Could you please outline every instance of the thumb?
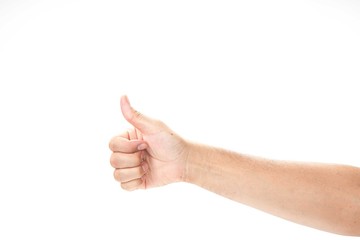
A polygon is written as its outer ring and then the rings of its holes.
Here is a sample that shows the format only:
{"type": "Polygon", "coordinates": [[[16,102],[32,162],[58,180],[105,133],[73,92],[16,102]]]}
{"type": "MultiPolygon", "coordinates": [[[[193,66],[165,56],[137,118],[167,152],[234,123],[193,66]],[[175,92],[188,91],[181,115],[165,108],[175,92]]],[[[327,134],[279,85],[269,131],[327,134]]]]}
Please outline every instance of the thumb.
{"type": "Polygon", "coordinates": [[[156,127],[155,122],[154,120],[144,115],[137,111],[131,106],[127,96],[122,96],[120,102],[121,110],[124,117],[128,122],[143,133],[145,134],[149,134],[154,132],[156,127]]]}

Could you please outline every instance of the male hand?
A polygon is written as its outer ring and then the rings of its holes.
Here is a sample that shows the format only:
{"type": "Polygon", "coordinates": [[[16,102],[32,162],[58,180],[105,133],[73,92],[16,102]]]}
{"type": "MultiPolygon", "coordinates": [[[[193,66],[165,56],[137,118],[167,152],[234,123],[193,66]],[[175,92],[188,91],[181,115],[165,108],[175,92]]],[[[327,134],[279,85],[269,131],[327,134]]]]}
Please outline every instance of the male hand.
{"type": "Polygon", "coordinates": [[[131,106],[127,97],[123,95],[120,102],[122,113],[124,117],[134,128],[120,135],[115,137],[110,141],[109,146],[113,152],[110,159],[111,165],[115,168],[114,173],[115,179],[121,183],[121,187],[126,190],[146,189],[184,180],[186,164],[189,148],[187,142],[177,135],[162,122],[152,119],[134,110],[131,106]]]}

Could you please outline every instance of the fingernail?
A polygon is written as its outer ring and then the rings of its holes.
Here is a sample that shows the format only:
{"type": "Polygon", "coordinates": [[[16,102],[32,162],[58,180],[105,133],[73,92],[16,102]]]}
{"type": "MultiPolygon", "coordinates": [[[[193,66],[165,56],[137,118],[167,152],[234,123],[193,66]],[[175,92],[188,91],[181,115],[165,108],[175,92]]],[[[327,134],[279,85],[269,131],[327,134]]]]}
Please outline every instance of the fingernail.
{"type": "Polygon", "coordinates": [[[147,148],[147,144],[145,143],[143,143],[141,144],[136,148],[140,151],[143,150],[147,148]]]}

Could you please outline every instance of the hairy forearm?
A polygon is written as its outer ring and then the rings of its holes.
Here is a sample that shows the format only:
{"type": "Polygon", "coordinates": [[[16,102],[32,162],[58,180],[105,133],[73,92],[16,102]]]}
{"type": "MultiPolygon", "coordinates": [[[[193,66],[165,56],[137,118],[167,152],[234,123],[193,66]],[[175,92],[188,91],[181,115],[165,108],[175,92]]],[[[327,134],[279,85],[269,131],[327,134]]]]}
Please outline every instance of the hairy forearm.
{"type": "Polygon", "coordinates": [[[280,161],[274,161],[236,153],[203,145],[191,144],[186,170],[186,181],[200,186],[213,192],[247,205],[286,219],[308,226],[335,233],[349,235],[360,235],[360,169],[348,166],[312,163],[303,163],[280,161]]]}

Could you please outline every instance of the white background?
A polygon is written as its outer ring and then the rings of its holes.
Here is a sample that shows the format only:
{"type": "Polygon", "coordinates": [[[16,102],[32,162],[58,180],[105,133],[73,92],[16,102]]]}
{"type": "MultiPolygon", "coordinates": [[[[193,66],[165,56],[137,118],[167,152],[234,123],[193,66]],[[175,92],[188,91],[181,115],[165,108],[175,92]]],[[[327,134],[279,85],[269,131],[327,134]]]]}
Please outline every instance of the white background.
{"type": "Polygon", "coordinates": [[[236,203],[194,186],[183,184],[175,184],[147,191],[124,192],[113,179],[109,159],[108,140],[129,126],[123,119],[119,110],[119,99],[122,94],[127,94],[135,107],[141,112],[162,120],[185,138],[246,153],[277,159],[344,163],[359,166],[360,120],[359,108],[360,102],[360,1],[311,0],[299,1],[293,0],[209,1],[187,0],[177,1],[139,0],[119,1],[38,1],[0,0],[0,239],[265,239],[343,239],[347,238],[297,225],[236,203]]]}

